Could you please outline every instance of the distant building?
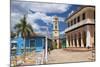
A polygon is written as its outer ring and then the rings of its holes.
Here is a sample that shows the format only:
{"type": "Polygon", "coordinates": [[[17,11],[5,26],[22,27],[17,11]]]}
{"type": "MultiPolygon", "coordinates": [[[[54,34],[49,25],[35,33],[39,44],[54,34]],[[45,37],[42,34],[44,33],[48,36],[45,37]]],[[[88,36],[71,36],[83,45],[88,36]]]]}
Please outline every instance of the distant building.
{"type": "Polygon", "coordinates": [[[83,48],[88,47],[95,47],[95,7],[93,6],[83,6],[81,7],[75,12],[66,19],[66,24],[67,22],[68,28],[64,31],[66,31],[66,38],[67,38],[66,42],[69,48],[70,47],[85,47],[83,48]]]}
{"type": "Polygon", "coordinates": [[[60,44],[59,35],[59,27],[58,23],[59,25],[58,18],[56,15],[53,20],[53,44],[54,48],[60,48],[60,44]]]}

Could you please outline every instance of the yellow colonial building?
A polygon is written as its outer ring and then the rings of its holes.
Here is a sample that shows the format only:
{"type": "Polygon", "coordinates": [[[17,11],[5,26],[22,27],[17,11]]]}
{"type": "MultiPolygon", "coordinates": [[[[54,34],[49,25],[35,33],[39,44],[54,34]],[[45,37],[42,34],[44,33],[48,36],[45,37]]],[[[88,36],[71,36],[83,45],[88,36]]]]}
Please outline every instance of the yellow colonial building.
{"type": "Polygon", "coordinates": [[[84,47],[82,48],[89,47],[95,47],[95,7],[93,6],[81,6],[79,9],[74,12],[69,16],[66,18],[66,22],[68,26],[68,29],[67,27],[65,31],[66,35],[66,37],[67,41],[66,39],[66,45],[69,47],[84,47]]]}

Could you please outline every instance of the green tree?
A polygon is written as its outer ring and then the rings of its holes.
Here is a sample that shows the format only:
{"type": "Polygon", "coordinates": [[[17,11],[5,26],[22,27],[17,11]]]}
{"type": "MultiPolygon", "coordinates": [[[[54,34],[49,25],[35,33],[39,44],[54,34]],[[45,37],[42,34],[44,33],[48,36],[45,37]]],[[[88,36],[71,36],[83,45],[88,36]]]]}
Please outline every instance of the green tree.
{"type": "Polygon", "coordinates": [[[16,24],[14,28],[17,30],[17,34],[19,34],[21,31],[22,36],[24,40],[24,61],[25,63],[26,51],[26,44],[25,43],[26,37],[30,37],[29,36],[34,34],[32,33],[36,34],[33,32],[33,30],[32,26],[28,23],[27,24],[26,15],[24,15],[24,16],[20,21],[20,23],[16,24]]]}

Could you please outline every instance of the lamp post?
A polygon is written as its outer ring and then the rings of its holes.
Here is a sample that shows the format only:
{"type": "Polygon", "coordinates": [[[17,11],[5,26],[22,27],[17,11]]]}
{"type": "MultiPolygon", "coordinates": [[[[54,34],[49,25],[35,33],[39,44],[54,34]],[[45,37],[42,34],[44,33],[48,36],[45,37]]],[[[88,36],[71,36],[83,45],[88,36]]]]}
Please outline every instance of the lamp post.
{"type": "Polygon", "coordinates": [[[48,55],[47,57],[48,53],[48,27],[46,27],[46,32],[47,30],[46,36],[46,40],[45,51],[45,61],[47,64],[48,59],[48,55]]]}
{"type": "Polygon", "coordinates": [[[40,28],[44,28],[46,31],[45,42],[45,46],[44,53],[45,51],[44,55],[44,59],[46,64],[48,60],[48,27],[47,26],[43,26],[40,28]]]}

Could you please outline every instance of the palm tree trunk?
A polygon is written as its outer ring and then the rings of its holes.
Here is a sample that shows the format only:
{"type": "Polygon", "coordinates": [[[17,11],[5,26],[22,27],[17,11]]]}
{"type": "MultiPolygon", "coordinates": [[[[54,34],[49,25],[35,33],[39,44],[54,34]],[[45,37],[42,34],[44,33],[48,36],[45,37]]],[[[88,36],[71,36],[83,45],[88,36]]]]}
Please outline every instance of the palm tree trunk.
{"type": "Polygon", "coordinates": [[[25,41],[26,41],[24,36],[24,61],[25,63],[26,53],[26,48],[25,41]]]}

